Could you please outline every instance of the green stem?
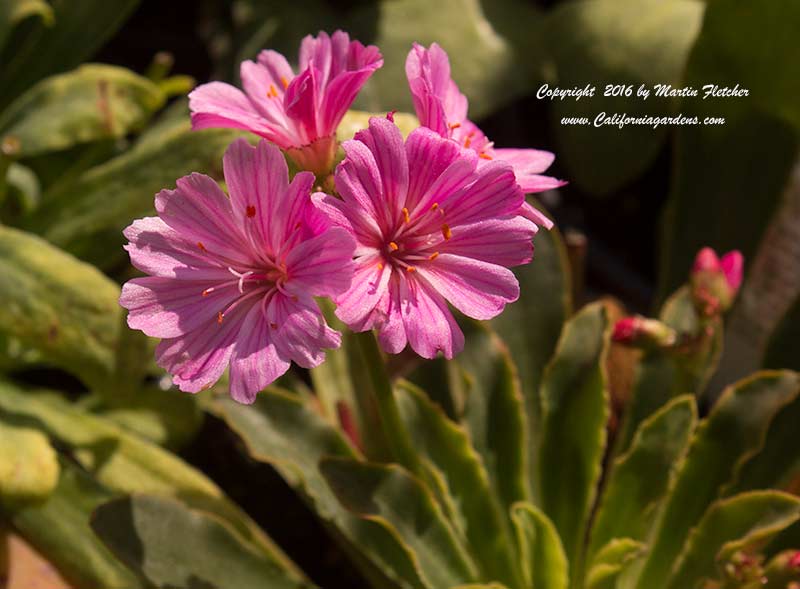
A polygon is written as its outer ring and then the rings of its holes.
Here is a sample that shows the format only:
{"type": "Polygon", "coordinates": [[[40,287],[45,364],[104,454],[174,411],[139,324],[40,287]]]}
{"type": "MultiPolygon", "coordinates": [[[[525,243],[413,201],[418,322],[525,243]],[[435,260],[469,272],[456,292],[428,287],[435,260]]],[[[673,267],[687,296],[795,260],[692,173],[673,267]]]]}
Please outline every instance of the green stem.
{"type": "Polygon", "coordinates": [[[386,369],[384,361],[374,336],[371,332],[357,334],[355,338],[364,363],[371,386],[376,411],[378,415],[383,436],[392,459],[403,466],[411,472],[418,475],[422,475],[422,468],[417,454],[414,449],[410,436],[403,422],[386,369]]]}

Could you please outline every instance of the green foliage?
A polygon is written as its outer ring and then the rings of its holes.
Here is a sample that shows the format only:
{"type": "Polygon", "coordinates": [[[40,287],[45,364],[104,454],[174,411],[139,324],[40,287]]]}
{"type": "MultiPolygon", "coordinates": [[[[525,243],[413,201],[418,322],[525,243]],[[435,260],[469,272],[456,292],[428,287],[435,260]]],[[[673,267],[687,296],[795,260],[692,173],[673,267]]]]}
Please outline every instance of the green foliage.
{"type": "Polygon", "coordinates": [[[108,547],[131,569],[154,586],[181,589],[194,589],[200,587],[213,587],[219,589],[244,589],[268,587],[276,589],[310,589],[312,585],[249,548],[228,524],[211,514],[193,510],[176,501],[155,496],[138,495],[106,502],[93,512],[91,527],[108,547]]]}

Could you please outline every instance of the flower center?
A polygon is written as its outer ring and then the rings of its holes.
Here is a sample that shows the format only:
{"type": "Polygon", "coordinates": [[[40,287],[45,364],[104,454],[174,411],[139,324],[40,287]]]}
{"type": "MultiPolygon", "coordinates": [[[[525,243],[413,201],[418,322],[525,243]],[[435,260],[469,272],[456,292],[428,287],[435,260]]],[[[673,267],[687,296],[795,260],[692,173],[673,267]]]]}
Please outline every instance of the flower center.
{"type": "Polygon", "coordinates": [[[415,272],[418,265],[427,263],[436,259],[439,255],[440,245],[452,238],[452,231],[448,224],[443,222],[444,210],[435,202],[430,208],[419,213],[411,213],[408,208],[403,208],[399,219],[393,231],[388,235],[384,236],[383,244],[381,250],[383,261],[380,265],[387,264],[396,269],[411,273],[415,272]]]}

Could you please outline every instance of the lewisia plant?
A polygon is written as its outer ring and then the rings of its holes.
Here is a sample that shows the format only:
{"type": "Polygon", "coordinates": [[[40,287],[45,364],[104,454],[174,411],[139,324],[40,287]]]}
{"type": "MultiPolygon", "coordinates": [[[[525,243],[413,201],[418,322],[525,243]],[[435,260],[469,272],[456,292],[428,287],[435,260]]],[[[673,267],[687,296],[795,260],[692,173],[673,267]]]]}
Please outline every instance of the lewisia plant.
{"type": "Polygon", "coordinates": [[[342,145],[345,156],[335,171],[333,183],[325,181],[335,158],[337,126],[367,79],[383,62],[378,48],[351,41],[346,32],[338,31],[302,40],[297,76],[283,56],[268,49],[240,66],[244,91],[218,81],[200,86],[189,95],[193,128],[230,127],[247,130],[265,138],[253,149],[243,138],[231,145],[223,160],[229,196],[209,177],[195,174],[178,180],[176,190],[164,190],[156,196],[157,217],[136,220],[125,232],[132,264],[149,275],[126,283],[119,302],[129,311],[128,325],[161,340],[156,359],[182,391],[197,392],[214,384],[230,366],[230,394],[245,404],[289,369],[291,361],[304,368],[316,367],[325,359],[324,349],[340,346],[340,335],[327,325],[313,297],[329,297],[337,304],[336,316],[354,332],[376,330],[380,347],[396,355],[408,346],[422,358],[452,358],[464,348],[464,335],[449,305],[473,320],[491,320],[519,296],[519,283],[510,268],[532,261],[533,239],[540,226],[551,228],[553,222],[525,201],[524,193],[561,185],[553,179],[528,172],[545,170],[553,154],[534,150],[497,150],[466,117],[466,100],[450,78],[447,56],[436,44],[428,51],[415,44],[406,66],[422,124],[405,141],[392,116],[370,118],[369,127],[342,145]],[[284,155],[301,169],[290,183],[284,155]],[[331,191],[311,194],[315,180],[331,191]]]}

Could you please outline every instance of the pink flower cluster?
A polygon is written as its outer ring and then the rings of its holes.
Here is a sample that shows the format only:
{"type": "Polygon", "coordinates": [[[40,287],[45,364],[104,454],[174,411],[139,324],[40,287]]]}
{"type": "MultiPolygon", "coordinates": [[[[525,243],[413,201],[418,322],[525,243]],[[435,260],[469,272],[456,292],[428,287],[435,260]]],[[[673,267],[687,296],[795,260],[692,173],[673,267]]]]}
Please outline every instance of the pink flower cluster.
{"type": "Polygon", "coordinates": [[[394,354],[409,346],[423,358],[452,357],[464,347],[464,337],[449,307],[478,320],[492,319],[519,296],[519,285],[510,267],[528,263],[533,257],[532,239],[541,225],[549,229],[553,223],[524,200],[524,194],[559,187],[562,183],[542,174],[554,157],[543,150],[497,149],[467,116],[467,101],[450,77],[448,57],[436,43],[429,50],[415,44],[405,66],[420,126],[405,139],[389,116],[371,118],[368,128],[342,144],[345,159],[335,168],[333,194],[311,190],[332,171],[337,149],[336,129],[364,83],[383,62],[377,47],[364,46],[341,31],[302,40],[297,76],[282,55],[268,50],[240,66],[244,91],[218,81],[201,86],[189,95],[194,128],[227,127],[248,130],[264,138],[254,147],[241,138],[228,147],[223,164],[227,196],[212,178],[198,174],[178,179],[176,190],[164,190],[155,197],[158,216],[135,221],[125,232],[132,264],[147,275],[126,283],[119,302],[129,311],[128,326],[162,339],[156,357],[182,391],[195,392],[213,385],[229,367],[231,395],[240,402],[252,402],[258,392],[287,371],[291,362],[310,369],[325,360],[324,350],[340,345],[340,334],[328,326],[313,297],[329,297],[337,304],[336,315],[353,331],[376,330],[383,350],[394,354]],[[284,153],[301,169],[291,181],[284,153]]]}

